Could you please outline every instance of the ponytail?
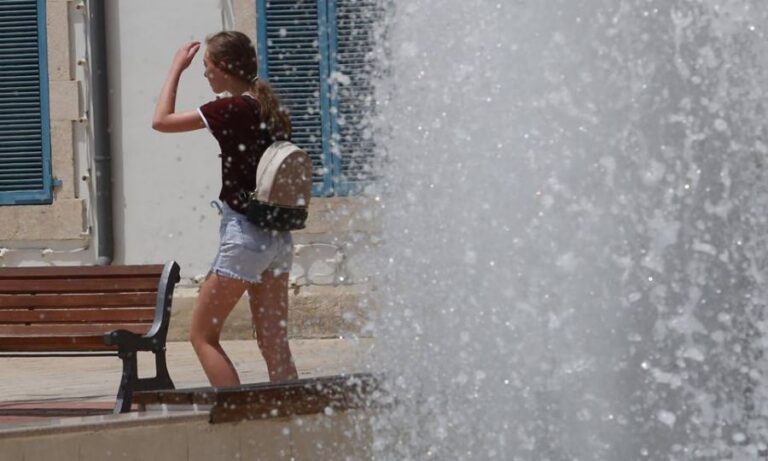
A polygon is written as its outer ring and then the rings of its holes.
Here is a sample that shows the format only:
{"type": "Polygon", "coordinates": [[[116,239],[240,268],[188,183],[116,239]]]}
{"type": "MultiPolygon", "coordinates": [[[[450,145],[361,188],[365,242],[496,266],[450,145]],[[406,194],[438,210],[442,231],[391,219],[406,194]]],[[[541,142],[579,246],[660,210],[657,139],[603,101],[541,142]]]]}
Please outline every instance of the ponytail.
{"type": "Polygon", "coordinates": [[[263,123],[265,123],[274,141],[281,140],[288,140],[291,138],[292,126],[289,113],[286,107],[282,105],[277,95],[268,83],[256,78],[251,85],[251,89],[259,105],[259,115],[263,123]]]}

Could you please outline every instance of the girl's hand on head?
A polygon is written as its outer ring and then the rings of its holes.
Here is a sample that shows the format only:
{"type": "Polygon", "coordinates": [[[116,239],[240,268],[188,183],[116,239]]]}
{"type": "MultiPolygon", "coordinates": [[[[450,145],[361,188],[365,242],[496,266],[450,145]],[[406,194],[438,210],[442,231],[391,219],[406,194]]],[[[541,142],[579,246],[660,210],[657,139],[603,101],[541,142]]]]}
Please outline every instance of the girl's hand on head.
{"type": "Polygon", "coordinates": [[[180,48],[176,53],[174,57],[173,64],[174,67],[178,68],[179,71],[182,71],[189,67],[194,57],[199,50],[201,45],[200,42],[189,42],[180,48]]]}

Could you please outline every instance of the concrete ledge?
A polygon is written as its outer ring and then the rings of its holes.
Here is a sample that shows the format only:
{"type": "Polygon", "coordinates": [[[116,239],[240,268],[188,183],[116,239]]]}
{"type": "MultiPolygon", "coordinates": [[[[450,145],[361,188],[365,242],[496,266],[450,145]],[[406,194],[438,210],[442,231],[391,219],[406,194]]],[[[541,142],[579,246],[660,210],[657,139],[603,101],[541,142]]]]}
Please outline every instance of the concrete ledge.
{"type": "Polygon", "coordinates": [[[233,460],[238,459],[263,460],[364,459],[370,459],[372,439],[369,415],[360,410],[287,418],[279,418],[213,425],[208,423],[208,415],[199,413],[170,414],[147,416],[134,413],[112,417],[93,417],[81,420],[67,427],[53,427],[35,430],[31,429],[0,433],[0,451],[2,459],[35,461],[51,460],[68,461],[113,459],[130,460],[233,460]]]}
{"type": "MultiPolygon", "coordinates": [[[[354,335],[359,336],[370,336],[370,329],[367,325],[370,317],[370,307],[365,295],[368,287],[364,285],[345,285],[341,286],[316,286],[304,287],[297,293],[291,292],[289,296],[289,338],[324,338],[354,335]]],[[[171,322],[167,341],[187,341],[189,328],[198,290],[198,287],[178,287],[174,294],[171,322]]],[[[247,295],[242,297],[225,323],[222,339],[227,340],[253,338],[253,333],[247,295]]]]}
{"type": "Polygon", "coordinates": [[[0,240],[9,241],[73,240],[82,240],[87,237],[82,234],[85,230],[85,208],[83,199],[60,199],[49,205],[15,206],[0,207],[0,240]]]}

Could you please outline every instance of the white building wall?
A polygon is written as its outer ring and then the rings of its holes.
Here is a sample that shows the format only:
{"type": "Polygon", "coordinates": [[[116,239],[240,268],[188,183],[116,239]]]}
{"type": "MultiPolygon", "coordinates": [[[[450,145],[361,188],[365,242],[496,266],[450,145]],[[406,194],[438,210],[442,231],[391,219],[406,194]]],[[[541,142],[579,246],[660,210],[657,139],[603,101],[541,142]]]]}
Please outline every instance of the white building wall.
{"type": "MultiPolygon", "coordinates": [[[[111,98],[110,102],[113,155],[114,195],[115,262],[121,264],[150,263],[175,259],[182,266],[182,277],[189,278],[204,274],[215,253],[218,236],[218,213],[209,203],[218,197],[220,180],[219,149],[213,137],[205,130],[179,134],[163,134],[152,130],[151,123],[156,101],[176,50],[186,42],[193,40],[204,41],[206,35],[221,30],[228,15],[222,13],[222,5],[228,9],[227,3],[219,0],[133,0],[121,2],[110,2],[108,10],[108,24],[111,98]]],[[[214,97],[204,77],[201,51],[182,77],[177,98],[177,110],[192,110],[214,97]]]]}

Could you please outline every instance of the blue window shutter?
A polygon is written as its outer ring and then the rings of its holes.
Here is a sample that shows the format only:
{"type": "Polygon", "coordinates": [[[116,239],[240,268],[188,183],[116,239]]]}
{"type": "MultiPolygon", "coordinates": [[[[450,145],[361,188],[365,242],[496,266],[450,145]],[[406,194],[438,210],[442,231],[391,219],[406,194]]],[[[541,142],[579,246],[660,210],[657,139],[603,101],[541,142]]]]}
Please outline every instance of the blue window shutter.
{"type": "Polygon", "coordinates": [[[375,0],[257,0],[259,65],[262,78],[268,79],[290,110],[294,127],[293,141],[308,151],[312,157],[316,176],[313,194],[318,195],[345,195],[356,192],[360,186],[373,179],[371,171],[373,146],[370,130],[367,125],[373,104],[370,69],[375,0]]]}
{"type": "Polygon", "coordinates": [[[333,6],[334,28],[331,62],[332,66],[333,104],[335,116],[334,121],[334,139],[338,156],[335,182],[337,195],[346,195],[357,192],[361,187],[374,179],[373,170],[373,155],[374,145],[370,122],[374,107],[372,80],[372,64],[374,40],[374,24],[377,18],[378,11],[377,0],[328,0],[333,6]]]}
{"type": "Polygon", "coordinates": [[[330,161],[328,144],[330,135],[329,113],[327,87],[320,83],[327,80],[327,61],[323,62],[326,54],[323,49],[326,41],[321,41],[321,35],[326,35],[319,20],[322,4],[316,0],[258,0],[259,41],[260,77],[267,79],[290,110],[293,128],[292,140],[309,153],[313,161],[314,178],[313,193],[317,195],[327,195],[331,187],[330,177],[327,173],[330,161]]]}
{"type": "Polygon", "coordinates": [[[17,204],[43,204],[52,202],[52,182],[50,152],[50,126],[48,106],[47,57],[45,27],[45,0],[12,0],[0,2],[0,205],[17,204]]]}

